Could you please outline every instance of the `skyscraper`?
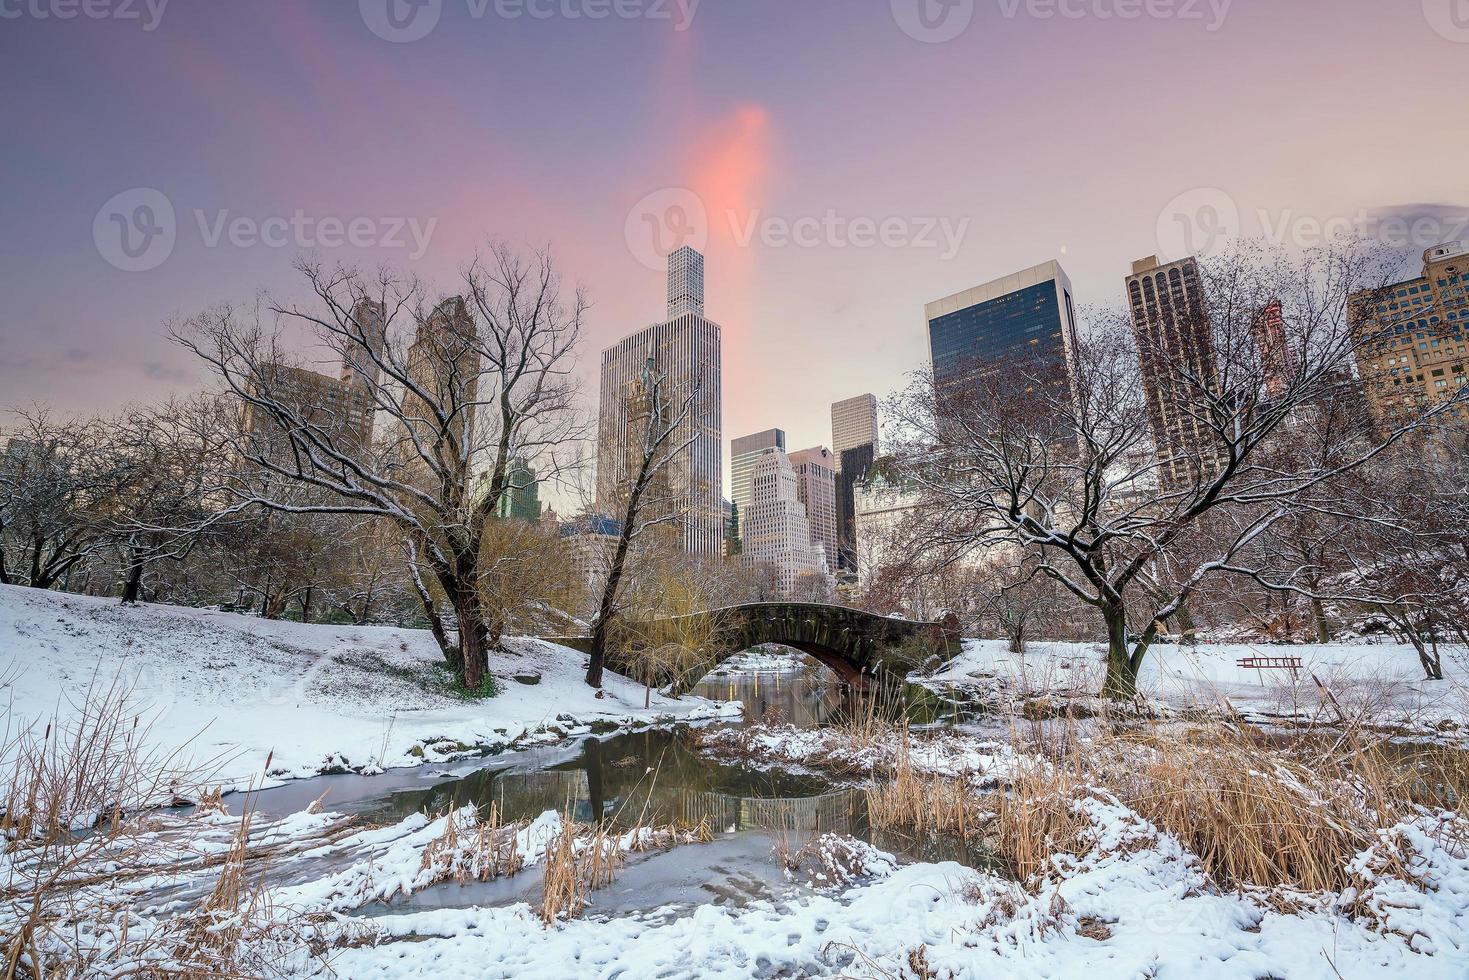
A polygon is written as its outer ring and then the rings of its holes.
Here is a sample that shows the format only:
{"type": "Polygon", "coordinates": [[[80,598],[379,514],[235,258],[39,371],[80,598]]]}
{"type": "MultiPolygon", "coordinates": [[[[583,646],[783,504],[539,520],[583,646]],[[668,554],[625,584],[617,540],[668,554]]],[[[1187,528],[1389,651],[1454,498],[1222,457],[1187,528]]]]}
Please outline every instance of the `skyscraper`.
{"type": "Polygon", "coordinates": [[[832,427],[832,452],[837,462],[837,470],[840,471],[841,455],[844,450],[864,445],[872,445],[875,452],[878,442],[877,398],[869,393],[834,403],[831,407],[832,427]]]}
{"type": "Polygon", "coordinates": [[[1212,390],[1218,381],[1215,352],[1203,289],[1196,260],[1192,256],[1160,266],[1155,255],[1135,261],[1125,283],[1137,347],[1146,407],[1163,478],[1175,481],[1187,480],[1196,472],[1208,473],[1217,465],[1220,448],[1208,426],[1208,405],[1201,388],[1212,390]]]}
{"type": "MultiPolygon", "coordinates": [[[[409,347],[407,369],[408,377],[432,397],[437,405],[446,412],[458,411],[464,413],[464,429],[471,432],[482,362],[476,325],[461,295],[442,300],[418,327],[413,344],[409,347]]],[[[404,415],[411,418],[433,419],[434,415],[415,394],[404,398],[404,415]]]]}
{"type": "MultiPolygon", "coordinates": [[[[1356,349],[1357,372],[1364,381],[1369,406],[1378,425],[1390,425],[1458,394],[1469,381],[1469,249],[1460,241],[1430,247],[1423,255],[1423,275],[1385,288],[1356,294],[1353,298],[1353,324],[1362,342],[1356,349]]],[[[1469,408],[1457,407],[1452,417],[1461,428],[1469,424],[1469,408]]]]}
{"type": "MultiPolygon", "coordinates": [[[[353,454],[371,445],[377,403],[374,390],[380,370],[372,355],[382,357],[386,347],[386,325],[381,304],[363,298],[354,307],[351,315],[361,328],[371,352],[346,344],[339,379],[304,368],[275,362],[262,365],[261,376],[252,382],[256,391],[278,400],[297,414],[304,423],[319,430],[343,450],[353,454]]],[[[290,436],[275,417],[248,403],[244,406],[243,423],[261,453],[274,460],[294,455],[290,436]]]]}
{"type": "Polygon", "coordinates": [[[773,452],[784,452],[786,448],[786,435],[781,429],[774,428],[734,439],[731,444],[731,499],[741,520],[750,506],[751,498],[751,477],[755,463],[760,456],[773,452]]]}
{"type": "Polygon", "coordinates": [[[537,474],[524,456],[516,456],[510,462],[506,473],[507,483],[500,499],[496,513],[497,518],[533,522],[539,520],[541,513],[538,490],[537,474]]]}
{"type": "Polygon", "coordinates": [[[926,304],[925,311],[935,385],[942,389],[970,377],[996,378],[1022,392],[1038,382],[1065,382],[1073,364],[1076,336],[1071,282],[1057,261],[1053,260],[926,304]]]}
{"type": "Polygon", "coordinates": [[[678,405],[697,388],[693,410],[674,432],[673,443],[683,447],[672,462],[668,476],[670,492],[683,516],[683,547],[689,552],[717,556],[722,551],[722,418],[721,327],[704,316],[704,258],[687,245],[669,256],[667,320],[631,334],[602,352],[601,363],[597,479],[597,509],[603,513],[615,512],[618,495],[629,479],[628,462],[637,434],[629,424],[629,404],[651,357],[654,369],[665,377],[670,399],[678,405]]]}
{"type": "Polygon", "coordinates": [[[704,291],[704,256],[690,247],[684,246],[669,255],[667,277],[667,319],[672,321],[686,313],[692,313],[701,317],[705,314],[704,291]]]}
{"type": "Polygon", "coordinates": [[[1282,302],[1276,298],[1259,310],[1252,319],[1251,332],[1259,358],[1267,393],[1272,396],[1280,395],[1287,388],[1296,369],[1296,362],[1284,327],[1282,302]]]}
{"type": "Polygon", "coordinates": [[[858,558],[857,495],[858,489],[867,478],[876,458],[874,445],[870,443],[843,450],[840,455],[841,468],[836,477],[836,503],[838,534],[838,549],[836,571],[848,573],[859,571],[858,558]]]}
{"type": "Polygon", "coordinates": [[[798,499],[797,476],[786,453],[773,451],[757,457],[751,473],[751,505],[743,514],[741,536],[744,560],[751,565],[767,565],[775,570],[783,594],[790,596],[797,584],[809,575],[826,581],[827,569],[817,546],[813,545],[811,529],[805,507],[798,499]]]}
{"type": "Polygon", "coordinates": [[[376,386],[380,378],[381,370],[376,358],[382,358],[386,348],[386,317],[384,304],[364,297],[354,305],[350,315],[353,326],[359,331],[367,349],[354,345],[348,345],[344,356],[340,377],[343,382],[350,383],[361,381],[364,387],[371,388],[376,386]]]}
{"type": "Polygon", "coordinates": [[[856,570],[856,522],[855,495],[856,485],[863,480],[877,453],[879,433],[876,396],[868,393],[832,404],[832,439],[836,473],[835,488],[835,502],[837,533],[837,551],[828,555],[834,571],[852,572],[856,570]]]}
{"type": "Polygon", "coordinates": [[[790,454],[790,460],[797,479],[797,498],[805,507],[813,544],[820,546],[824,563],[832,570],[837,566],[838,545],[835,472],[835,458],[832,452],[824,447],[816,447],[790,454]]]}

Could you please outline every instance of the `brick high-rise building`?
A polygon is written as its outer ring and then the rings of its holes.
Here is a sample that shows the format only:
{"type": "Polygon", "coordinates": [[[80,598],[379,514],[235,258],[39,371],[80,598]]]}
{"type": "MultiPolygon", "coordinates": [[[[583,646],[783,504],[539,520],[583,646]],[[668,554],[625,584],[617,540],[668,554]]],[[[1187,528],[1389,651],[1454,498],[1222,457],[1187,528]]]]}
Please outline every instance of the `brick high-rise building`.
{"type": "Polygon", "coordinates": [[[1296,361],[1288,339],[1283,320],[1283,308],[1280,300],[1276,299],[1267,304],[1252,317],[1251,332],[1268,394],[1275,397],[1287,389],[1296,370],[1296,361]]]}
{"type": "MultiPolygon", "coordinates": [[[[380,371],[372,356],[383,357],[386,347],[386,325],[381,304],[362,299],[354,308],[351,315],[363,329],[372,353],[348,345],[338,378],[300,367],[279,363],[264,364],[254,387],[292,409],[308,425],[330,438],[333,444],[349,454],[357,454],[372,442],[377,403],[374,389],[380,371]]],[[[247,402],[243,412],[243,428],[256,442],[256,449],[274,460],[283,460],[292,453],[291,440],[274,415],[247,402]]]]}
{"type": "Polygon", "coordinates": [[[827,568],[836,569],[838,551],[835,458],[832,452],[824,447],[814,447],[790,454],[790,460],[797,478],[797,498],[805,506],[813,543],[820,546],[827,568]]]}
{"type": "Polygon", "coordinates": [[[1125,283],[1137,347],[1148,417],[1163,478],[1175,482],[1187,481],[1196,473],[1207,473],[1216,466],[1220,447],[1207,426],[1207,404],[1201,396],[1200,386],[1212,390],[1217,383],[1217,365],[1203,288],[1196,259],[1190,257],[1160,265],[1155,255],[1135,261],[1125,283]]]}
{"type": "Polygon", "coordinates": [[[443,299],[419,325],[407,354],[407,376],[429,399],[408,390],[402,399],[402,426],[411,427],[418,445],[406,441],[401,448],[410,479],[419,487],[428,488],[438,481],[423,453],[442,443],[447,451],[447,439],[452,439],[471,466],[477,449],[478,385],[483,367],[477,326],[462,296],[443,299]],[[440,411],[450,416],[451,432],[446,436],[437,417],[440,411]]]}
{"type": "MultiPolygon", "coordinates": [[[[1461,241],[1428,248],[1423,255],[1423,275],[1380,290],[1360,292],[1353,297],[1353,326],[1360,342],[1356,351],[1357,370],[1363,381],[1370,410],[1379,425],[1389,425],[1451,398],[1463,390],[1469,370],[1469,251],[1461,241]]],[[[1462,428],[1469,420],[1469,411],[1460,405],[1452,416],[1462,428]]]]}
{"type": "Polygon", "coordinates": [[[386,350],[386,316],[384,304],[364,297],[355,304],[350,315],[353,327],[359,331],[367,349],[363,349],[357,345],[348,345],[341,368],[340,377],[343,382],[350,383],[361,382],[365,388],[374,388],[380,380],[381,370],[378,360],[383,357],[386,350]]]}
{"type": "Polygon", "coordinates": [[[652,360],[652,368],[666,378],[665,389],[670,400],[680,404],[697,385],[698,391],[692,413],[675,431],[673,442],[684,447],[672,462],[668,475],[671,493],[684,517],[681,525],[685,551],[717,557],[722,551],[722,481],[723,477],[721,327],[704,316],[704,259],[698,252],[685,246],[669,256],[667,320],[631,334],[601,353],[597,480],[597,508],[604,513],[615,511],[618,496],[628,480],[629,452],[638,436],[629,423],[630,396],[652,360]]]}

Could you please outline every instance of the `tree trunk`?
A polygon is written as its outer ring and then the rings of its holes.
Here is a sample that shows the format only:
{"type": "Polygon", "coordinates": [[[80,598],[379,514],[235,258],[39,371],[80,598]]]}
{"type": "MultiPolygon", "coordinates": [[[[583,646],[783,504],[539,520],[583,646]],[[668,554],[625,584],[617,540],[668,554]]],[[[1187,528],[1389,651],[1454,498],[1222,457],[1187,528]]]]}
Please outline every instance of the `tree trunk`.
{"type": "Polygon", "coordinates": [[[131,553],[121,597],[122,604],[136,604],[139,600],[144,567],[143,563],[136,554],[131,553]]]}
{"type": "Polygon", "coordinates": [[[458,647],[450,641],[442,618],[438,612],[435,601],[426,584],[416,561],[410,560],[408,564],[410,575],[424,611],[432,635],[446,661],[457,676],[462,676],[462,658],[458,647]]]}
{"type": "Polygon", "coordinates": [[[1179,632],[1179,645],[1197,645],[1196,625],[1186,605],[1181,605],[1175,613],[1175,618],[1179,632]]]}
{"type": "Polygon", "coordinates": [[[299,601],[301,612],[301,622],[304,624],[309,622],[310,609],[312,601],[314,586],[308,586],[301,596],[299,601]]]}
{"type": "Polygon", "coordinates": [[[616,599],[630,546],[632,531],[639,509],[641,496],[647,475],[647,460],[630,495],[618,544],[614,554],[591,633],[589,664],[585,680],[588,685],[595,688],[601,688],[607,643],[612,619],[616,609],[616,599]]]}
{"type": "Polygon", "coordinates": [[[476,586],[456,579],[452,590],[445,584],[455,610],[459,631],[459,651],[461,679],[465,688],[472,692],[480,692],[487,676],[489,638],[482,607],[476,586]]]}
{"type": "Polygon", "coordinates": [[[1115,700],[1132,700],[1136,695],[1137,672],[1129,653],[1126,607],[1120,604],[1103,606],[1101,610],[1107,628],[1108,642],[1106,675],[1101,693],[1105,697],[1115,700]]]}
{"type": "Polygon", "coordinates": [[[1332,638],[1331,631],[1326,616],[1324,605],[1320,598],[1312,596],[1311,606],[1318,642],[1327,644],[1332,638]]]}
{"type": "Polygon", "coordinates": [[[1009,642],[1008,647],[1008,651],[1012,653],[1025,653],[1025,647],[1024,637],[1025,631],[1023,623],[1015,623],[1008,632],[1008,636],[1009,642]]]}

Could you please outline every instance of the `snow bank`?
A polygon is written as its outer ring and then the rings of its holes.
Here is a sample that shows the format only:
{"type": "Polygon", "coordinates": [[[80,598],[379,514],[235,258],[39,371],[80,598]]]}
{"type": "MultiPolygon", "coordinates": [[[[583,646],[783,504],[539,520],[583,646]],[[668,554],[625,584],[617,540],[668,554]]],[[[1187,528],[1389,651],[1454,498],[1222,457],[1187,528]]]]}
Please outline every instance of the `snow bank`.
{"type": "MultiPolygon", "coordinates": [[[[1380,723],[1418,729],[1443,725],[1469,728],[1469,689],[1455,674],[1469,663],[1462,651],[1451,651],[1444,658],[1446,681],[1425,681],[1415,650],[1406,644],[1354,641],[1328,644],[1269,645],[1242,643],[1202,643],[1193,647],[1159,643],[1148,650],[1139,678],[1139,692],[1161,706],[1179,708],[1210,707],[1226,699],[1239,711],[1261,717],[1334,716],[1335,706],[1323,703],[1315,680],[1328,687],[1343,709],[1380,723]],[[1239,661],[1253,657],[1297,657],[1301,662],[1300,670],[1240,668],[1239,661]]],[[[931,687],[990,690],[998,687],[1012,694],[1091,696],[1100,690],[1104,669],[1104,649],[1093,643],[1032,642],[1024,654],[1009,653],[1004,641],[966,640],[962,654],[941,672],[914,680],[931,687]]]]}
{"type": "Polygon", "coordinates": [[[586,658],[576,651],[531,640],[513,643],[517,652],[492,656],[491,669],[501,689],[496,698],[464,701],[447,686],[438,649],[427,631],[371,627],[304,625],[207,610],[158,605],[124,606],[113,600],[0,585],[0,674],[13,718],[30,720],[71,713],[92,685],[108,686],[116,676],[132,688],[132,703],[150,729],[149,738],[167,749],[185,744],[194,763],[223,760],[218,779],[229,789],[339,771],[370,773],[619,727],[728,716],[740,708],[696,698],[667,699],[655,694],[645,710],[643,687],[609,672],[602,699],[582,682],[586,658]],[[516,674],[542,678],[532,686],[514,681],[516,674]],[[262,780],[268,755],[272,758],[268,777],[262,780]]]}

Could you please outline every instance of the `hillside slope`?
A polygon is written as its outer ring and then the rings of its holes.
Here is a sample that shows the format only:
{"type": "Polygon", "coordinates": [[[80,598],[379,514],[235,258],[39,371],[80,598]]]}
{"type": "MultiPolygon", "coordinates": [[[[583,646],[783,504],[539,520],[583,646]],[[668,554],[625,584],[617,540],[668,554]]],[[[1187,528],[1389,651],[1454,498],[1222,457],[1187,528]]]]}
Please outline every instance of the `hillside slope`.
{"type": "Polygon", "coordinates": [[[564,737],[597,728],[713,717],[733,709],[699,698],[665,699],[655,693],[647,710],[641,686],[609,672],[602,699],[582,682],[585,656],[569,649],[529,640],[513,642],[516,652],[492,656],[491,668],[501,691],[495,698],[467,702],[449,688],[438,648],[426,630],[277,623],[232,613],[148,604],[126,607],[114,600],[0,585],[0,689],[12,723],[74,715],[89,691],[120,683],[130,689],[129,706],[149,729],[149,741],[163,749],[187,744],[186,754],[197,762],[224,756],[219,779],[233,789],[262,782],[267,756],[272,755],[267,784],[328,771],[372,771],[442,760],[466,753],[564,737]],[[511,679],[515,674],[542,676],[538,684],[526,685],[511,679]]]}

